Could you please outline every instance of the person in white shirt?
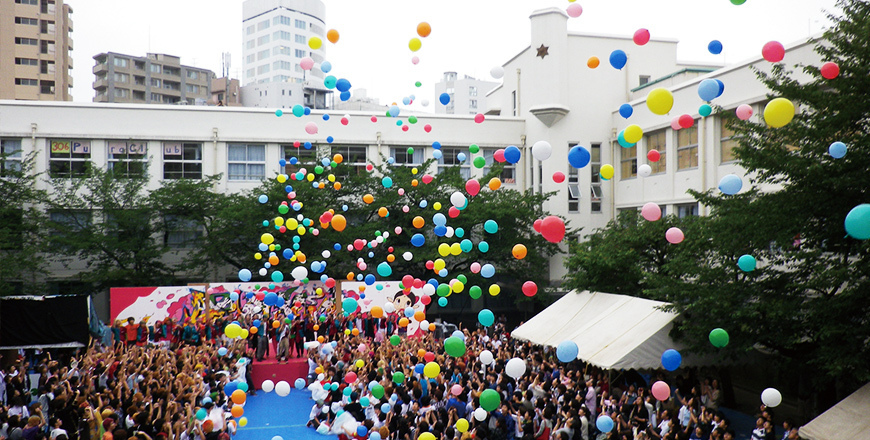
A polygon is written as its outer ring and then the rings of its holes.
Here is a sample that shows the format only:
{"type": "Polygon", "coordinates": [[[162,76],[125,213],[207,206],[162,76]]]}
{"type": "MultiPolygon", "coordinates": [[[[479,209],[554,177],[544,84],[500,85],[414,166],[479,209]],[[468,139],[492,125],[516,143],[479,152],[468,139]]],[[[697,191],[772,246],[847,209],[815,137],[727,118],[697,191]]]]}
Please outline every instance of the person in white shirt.
{"type": "Polygon", "coordinates": [[[61,419],[57,418],[58,417],[53,417],[50,421],[51,430],[49,436],[50,440],[54,440],[60,435],[67,435],[68,437],[67,431],[61,428],[62,423],[61,419]]]}

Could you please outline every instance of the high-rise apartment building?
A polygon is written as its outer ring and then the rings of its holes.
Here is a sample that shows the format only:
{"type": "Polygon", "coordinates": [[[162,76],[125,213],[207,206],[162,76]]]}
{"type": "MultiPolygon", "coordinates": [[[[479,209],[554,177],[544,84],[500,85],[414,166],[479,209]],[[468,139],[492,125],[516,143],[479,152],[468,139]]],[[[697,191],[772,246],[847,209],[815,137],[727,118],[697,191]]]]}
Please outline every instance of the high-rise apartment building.
{"type": "Polygon", "coordinates": [[[211,97],[211,81],[215,76],[214,72],[205,69],[181,65],[179,57],[170,55],[149,53],[146,57],[137,57],[109,52],[94,56],[95,64],[93,71],[95,75],[93,86],[95,93],[94,102],[140,103],[157,104],[205,104],[211,97]]]}
{"type": "Polygon", "coordinates": [[[306,57],[312,58],[318,67],[324,59],[324,50],[322,46],[317,50],[312,50],[309,44],[310,37],[319,37],[326,45],[325,28],[325,4],[320,0],[246,0],[243,4],[243,86],[274,82],[297,83],[305,85],[306,81],[314,85],[318,82],[322,87],[323,73],[316,67],[308,71],[302,69],[299,62],[306,57]]]}
{"type": "Polygon", "coordinates": [[[486,94],[500,84],[481,80],[465,75],[460,78],[456,72],[445,72],[441,81],[435,84],[434,88],[435,92],[434,102],[438,103],[441,94],[446,93],[451,96],[448,105],[435,105],[435,113],[440,114],[459,114],[463,115],[484,113],[486,109],[486,94]]]}
{"type": "Polygon", "coordinates": [[[71,19],[72,9],[61,0],[0,0],[0,99],[72,101],[71,88],[73,84],[71,75],[73,42],[69,35],[73,32],[71,19]]]}

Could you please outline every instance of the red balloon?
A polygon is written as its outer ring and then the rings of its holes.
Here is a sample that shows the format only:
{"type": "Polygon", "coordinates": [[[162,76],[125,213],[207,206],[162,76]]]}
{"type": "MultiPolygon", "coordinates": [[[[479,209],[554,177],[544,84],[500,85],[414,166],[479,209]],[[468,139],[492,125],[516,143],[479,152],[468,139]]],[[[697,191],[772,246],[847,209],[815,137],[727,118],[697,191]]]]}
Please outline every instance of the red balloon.
{"type": "Polygon", "coordinates": [[[836,63],[828,62],[823,64],[820,70],[822,76],[826,79],[830,80],[835,78],[839,75],[840,71],[839,67],[836,63]]]}
{"type": "Polygon", "coordinates": [[[264,300],[265,294],[264,292],[259,292],[255,293],[256,300],[262,301],[264,300]]]}
{"type": "Polygon", "coordinates": [[[782,44],[776,41],[770,41],[763,46],[762,50],[762,54],[764,59],[770,62],[775,63],[779,62],[783,60],[785,54],[785,50],[782,44]]]}
{"type": "Polygon", "coordinates": [[[634,33],[633,40],[635,44],[642,46],[646,44],[650,41],[650,33],[647,29],[639,29],[634,33]]]}
{"type": "Polygon", "coordinates": [[[451,218],[457,218],[460,214],[461,211],[457,208],[455,206],[451,206],[448,210],[448,216],[451,218]]]}
{"type": "Polygon", "coordinates": [[[540,225],[541,233],[547,241],[554,243],[560,242],[564,237],[566,231],[564,221],[558,217],[554,216],[547,216],[540,225]]]}
{"type": "Polygon", "coordinates": [[[650,162],[657,162],[659,161],[661,156],[660,153],[656,150],[651,150],[647,153],[647,157],[650,162]]]}
{"type": "Polygon", "coordinates": [[[694,118],[690,115],[686,114],[679,116],[679,124],[681,128],[689,128],[693,126],[694,124],[694,118]]]}
{"type": "Polygon", "coordinates": [[[432,128],[433,127],[429,124],[425,124],[427,125],[424,125],[424,131],[428,133],[431,132],[432,128]]]}
{"type": "Polygon", "coordinates": [[[287,228],[286,227],[282,225],[279,229],[279,232],[282,233],[286,233],[287,228]]]}
{"type": "Polygon", "coordinates": [[[422,177],[422,180],[424,184],[428,184],[432,182],[433,178],[431,175],[430,175],[427,174],[422,177]]]}
{"type": "Polygon", "coordinates": [[[423,287],[424,283],[425,284],[423,280],[419,279],[414,279],[413,283],[413,287],[418,289],[423,287]]]}
{"type": "Polygon", "coordinates": [[[420,297],[420,302],[425,305],[429,305],[431,302],[431,297],[428,296],[428,295],[424,295],[420,297]]]}
{"type": "Polygon", "coordinates": [[[372,116],[371,118],[371,122],[375,123],[376,121],[377,123],[377,118],[376,116],[372,116]]]}
{"type": "Polygon", "coordinates": [[[522,289],[522,291],[525,296],[530,297],[534,296],[537,292],[538,288],[536,284],[532,281],[527,281],[523,284],[522,289]]]}
{"type": "Polygon", "coordinates": [[[407,125],[403,125],[402,127],[402,131],[406,131],[405,132],[409,131],[409,128],[411,128],[407,125]]]}
{"type": "Polygon", "coordinates": [[[479,113],[475,115],[474,120],[477,124],[484,122],[485,118],[485,117],[483,114],[479,113]]]}
{"type": "Polygon", "coordinates": [[[428,260],[425,265],[425,266],[428,270],[432,270],[434,267],[434,263],[432,260],[428,260]]]}
{"type": "Polygon", "coordinates": [[[342,125],[348,125],[349,121],[348,118],[344,117],[342,117],[340,121],[342,125]]]}
{"type": "Polygon", "coordinates": [[[466,190],[471,196],[475,196],[479,193],[480,189],[480,183],[475,179],[471,179],[466,182],[465,187],[466,190]]]}
{"type": "MultiPolygon", "coordinates": [[[[330,277],[324,283],[327,288],[331,288],[335,286],[335,279],[334,279],[330,277]]],[[[296,303],[298,304],[297,307],[302,304],[300,303],[296,303]]]]}
{"type": "Polygon", "coordinates": [[[353,372],[348,372],[345,377],[345,381],[349,384],[351,384],[357,380],[357,374],[353,372]]]}
{"type": "Polygon", "coordinates": [[[555,183],[560,183],[564,182],[566,177],[564,173],[558,171],[553,174],[552,178],[555,183]]]}
{"type": "Polygon", "coordinates": [[[332,219],[334,214],[329,211],[325,211],[321,216],[321,222],[324,223],[329,223],[332,219]]]}
{"type": "Polygon", "coordinates": [[[541,226],[543,222],[544,221],[540,219],[536,219],[533,224],[533,228],[536,232],[541,233],[541,226]]]}
{"type": "Polygon", "coordinates": [[[504,149],[499,149],[495,151],[493,156],[495,161],[501,163],[505,162],[504,151],[504,149]]]}
{"type": "Polygon", "coordinates": [[[359,250],[361,250],[365,245],[366,244],[364,240],[360,239],[356,239],[353,245],[354,249],[359,250]]]}
{"type": "Polygon", "coordinates": [[[403,276],[402,281],[403,287],[407,288],[411,287],[414,281],[414,277],[412,275],[406,274],[408,275],[403,276]]]}
{"type": "Polygon", "coordinates": [[[435,357],[434,353],[430,352],[426,352],[424,356],[424,360],[425,360],[428,362],[433,362],[435,358],[435,357]]]}
{"type": "Polygon", "coordinates": [[[296,148],[300,148],[301,144],[301,142],[299,141],[295,141],[293,144],[294,147],[296,148]]]}

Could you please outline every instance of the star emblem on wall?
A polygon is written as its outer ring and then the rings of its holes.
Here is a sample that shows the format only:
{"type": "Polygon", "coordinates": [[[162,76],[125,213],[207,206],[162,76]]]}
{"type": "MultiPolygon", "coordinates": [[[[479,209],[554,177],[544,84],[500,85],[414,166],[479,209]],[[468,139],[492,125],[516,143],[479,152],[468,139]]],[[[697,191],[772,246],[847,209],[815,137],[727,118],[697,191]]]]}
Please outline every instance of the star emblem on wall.
{"type": "Polygon", "coordinates": [[[548,51],[549,47],[542,44],[541,45],[541,46],[537,48],[537,52],[536,56],[542,58],[543,60],[545,56],[549,55],[548,51]]]}

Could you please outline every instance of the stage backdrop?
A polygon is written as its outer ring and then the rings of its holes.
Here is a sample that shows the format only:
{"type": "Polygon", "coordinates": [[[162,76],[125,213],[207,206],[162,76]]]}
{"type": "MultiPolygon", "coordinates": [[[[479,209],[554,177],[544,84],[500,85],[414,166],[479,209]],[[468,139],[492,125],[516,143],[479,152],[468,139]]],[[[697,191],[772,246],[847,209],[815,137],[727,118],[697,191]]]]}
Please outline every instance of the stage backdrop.
{"type": "MultiPolygon", "coordinates": [[[[412,288],[409,294],[405,294],[400,287],[400,281],[384,281],[368,286],[363,282],[351,282],[343,281],[341,285],[343,296],[357,299],[360,312],[369,312],[373,306],[385,307],[388,302],[392,304],[396,310],[393,314],[401,313],[406,307],[411,307],[416,311],[426,312],[426,307],[420,300],[424,294],[423,289],[412,288]],[[360,291],[360,286],[365,286],[364,292],[366,298],[361,298],[360,291]],[[378,285],[383,286],[381,290],[377,289],[378,285]]],[[[420,323],[410,317],[408,328],[408,335],[417,335],[421,333],[419,329],[420,323]]]]}
{"type": "Polygon", "coordinates": [[[62,296],[27,296],[17,297],[13,296],[0,298],[0,349],[31,348],[70,347],[85,346],[89,343],[89,295],[64,295],[62,296]]]}

